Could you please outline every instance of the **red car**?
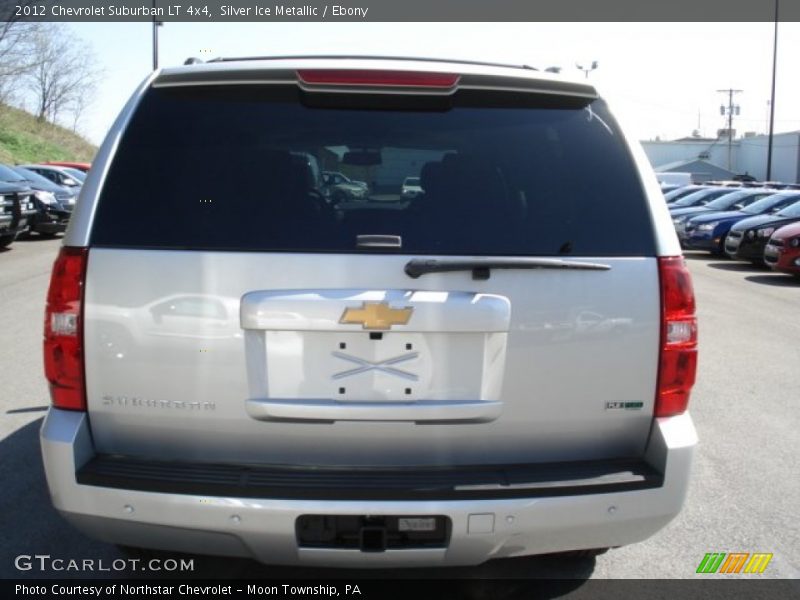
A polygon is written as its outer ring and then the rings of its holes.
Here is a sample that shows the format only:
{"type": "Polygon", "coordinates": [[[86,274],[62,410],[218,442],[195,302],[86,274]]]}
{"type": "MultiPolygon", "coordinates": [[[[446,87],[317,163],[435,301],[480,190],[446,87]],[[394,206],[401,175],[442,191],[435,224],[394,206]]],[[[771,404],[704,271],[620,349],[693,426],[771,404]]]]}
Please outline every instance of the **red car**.
{"type": "Polygon", "coordinates": [[[59,161],[49,161],[40,164],[49,165],[67,167],[77,169],[84,172],[88,172],[91,166],[91,163],[81,162],[59,161]]]}
{"type": "Polygon", "coordinates": [[[792,274],[800,278],[800,221],[781,227],[773,233],[764,251],[764,262],[774,270],[792,274]]]}

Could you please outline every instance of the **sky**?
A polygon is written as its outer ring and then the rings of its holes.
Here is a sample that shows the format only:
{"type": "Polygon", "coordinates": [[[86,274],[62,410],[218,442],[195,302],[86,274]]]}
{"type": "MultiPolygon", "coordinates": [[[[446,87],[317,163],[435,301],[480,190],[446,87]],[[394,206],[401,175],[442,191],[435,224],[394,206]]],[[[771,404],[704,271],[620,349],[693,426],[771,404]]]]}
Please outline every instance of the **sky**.
{"type": "MultiPolygon", "coordinates": [[[[726,124],[719,107],[728,99],[716,90],[734,88],[743,90],[734,100],[741,108],[733,127],[739,132],[767,132],[772,65],[773,23],[333,23],[168,23],[159,28],[159,66],[181,65],[187,57],[306,54],[363,54],[452,58],[531,65],[540,68],[559,66],[565,76],[585,78],[575,63],[599,65],[588,78],[609,101],[613,112],[642,140],[671,139],[691,135],[694,130],[711,137],[726,124]]],[[[98,145],[130,94],[152,68],[152,23],[71,23],[61,25],[92,45],[105,75],[93,102],[78,126],[79,132],[98,145]]],[[[775,132],[800,130],[800,78],[797,73],[800,50],[800,23],[780,23],[779,32],[775,132]]]]}

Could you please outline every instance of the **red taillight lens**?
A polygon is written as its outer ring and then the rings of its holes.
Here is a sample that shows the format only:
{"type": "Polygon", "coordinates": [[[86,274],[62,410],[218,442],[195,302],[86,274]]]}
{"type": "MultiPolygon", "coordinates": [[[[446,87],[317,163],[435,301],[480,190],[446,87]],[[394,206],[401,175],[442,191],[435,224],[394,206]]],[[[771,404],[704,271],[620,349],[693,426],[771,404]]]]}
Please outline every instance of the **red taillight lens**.
{"type": "Polygon", "coordinates": [[[695,381],[697,361],[697,325],[695,313],[695,301],[691,277],[683,257],[662,257],[658,259],[661,293],[662,329],[658,383],[654,415],[658,417],[666,417],[683,413],[687,408],[691,389],[695,381]]]}
{"type": "Polygon", "coordinates": [[[44,332],[44,356],[45,374],[49,382],[53,406],[61,409],[86,410],[83,355],[83,315],[82,311],[84,282],[88,253],[88,249],[63,247],[54,264],[47,299],[44,332]]]}
{"type": "Polygon", "coordinates": [[[458,74],[427,72],[337,69],[305,69],[296,71],[300,82],[315,85],[348,85],[381,86],[424,87],[441,88],[450,88],[456,85],[459,78],[458,74]]]}

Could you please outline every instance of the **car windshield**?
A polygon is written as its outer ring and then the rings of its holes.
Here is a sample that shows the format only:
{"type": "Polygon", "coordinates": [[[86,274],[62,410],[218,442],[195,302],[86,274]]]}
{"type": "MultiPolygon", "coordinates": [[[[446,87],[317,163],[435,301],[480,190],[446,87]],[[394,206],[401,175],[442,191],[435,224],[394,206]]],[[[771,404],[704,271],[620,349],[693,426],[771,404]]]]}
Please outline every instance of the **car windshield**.
{"type": "Polygon", "coordinates": [[[41,186],[45,186],[50,188],[56,185],[53,182],[45,177],[28,169],[21,167],[13,167],[13,170],[23,179],[41,186]]]}
{"type": "Polygon", "coordinates": [[[25,178],[18,173],[10,167],[4,165],[0,165],[0,181],[11,183],[25,182],[25,178]]]}
{"type": "Polygon", "coordinates": [[[404,183],[405,185],[414,186],[419,186],[420,184],[420,179],[418,178],[410,177],[405,179],[404,183]]]}
{"type": "Polygon", "coordinates": [[[796,202],[778,212],[775,216],[784,217],[800,217],[800,198],[797,198],[798,202],[796,202]]]}
{"type": "Polygon", "coordinates": [[[742,212],[753,215],[759,215],[764,213],[775,207],[777,205],[784,205],[792,202],[786,198],[788,197],[778,194],[772,194],[742,209],[742,212]]]}
{"type": "Polygon", "coordinates": [[[765,196],[765,193],[758,194],[751,191],[740,191],[726,194],[705,205],[705,208],[715,210],[727,210],[737,204],[747,205],[765,196]]]}
{"type": "Polygon", "coordinates": [[[704,188],[700,188],[693,186],[688,188],[684,187],[680,187],[669,192],[665,194],[665,198],[669,203],[677,198],[681,198],[689,194],[695,193],[697,191],[704,188]]]}
{"type": "Polygon", "coordinates": [[[699,203],[704,199],[715,197],[725,193],[725,190],[707,189],[701,189],[671,204],[671,207],[689,207],[694,206],[699,203]]]}
{"type": "Polygon", "coordinates": [[[72,168],[68,167],[62,167],[61,170],[81,182],[84,182],[87,174],[77,169],[72,168]]]}

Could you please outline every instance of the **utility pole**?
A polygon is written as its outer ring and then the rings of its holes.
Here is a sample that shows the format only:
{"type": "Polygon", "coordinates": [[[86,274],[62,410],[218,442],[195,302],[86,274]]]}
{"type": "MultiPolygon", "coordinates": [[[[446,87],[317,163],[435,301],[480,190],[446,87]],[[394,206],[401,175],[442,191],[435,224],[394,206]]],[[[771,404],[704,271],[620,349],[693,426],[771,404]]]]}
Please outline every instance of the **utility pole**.
{"type": "Polygon", "coordinates": [[[732,89],[724,89],[722,90],[717,90],[718,93],[723,93],[728,94],[728,103],[727,107],[723,104],[720,108],[720,112],[723,116],[727,114],[728,150],[728,156],[727,167],[729,171],[732,171],[732,149],[733,127],[732,128],[734,114],[739,115],[740,113],[740,107],[733,104],[733,95],[740,93],[744,90],[732,89]]]}
{"type": "Polygon", "coordinates": [[[772,78],[770,107],[768,149],[767,156],[766,178],[767,182],[771,180],[772,157],[773,151],[774,120],[776,79],[777,51],[779,12],[779,0],[775,0],[775,16],[774,29],[773,52],[773,61],[772,78]]]}

